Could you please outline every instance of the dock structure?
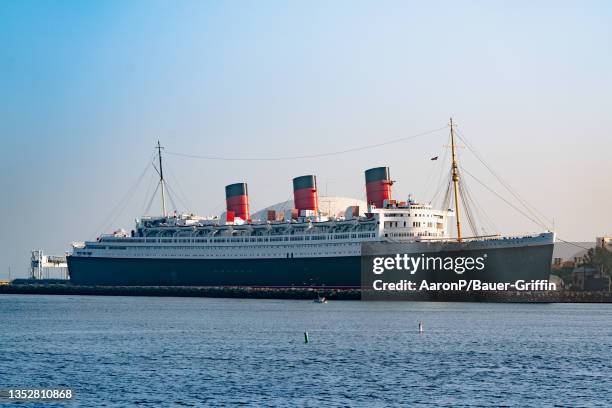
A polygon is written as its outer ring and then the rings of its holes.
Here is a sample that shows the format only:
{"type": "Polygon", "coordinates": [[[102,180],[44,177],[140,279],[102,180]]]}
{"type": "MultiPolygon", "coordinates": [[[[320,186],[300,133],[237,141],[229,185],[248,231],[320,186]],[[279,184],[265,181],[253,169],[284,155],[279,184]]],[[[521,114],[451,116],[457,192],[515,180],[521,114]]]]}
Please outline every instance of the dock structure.
{"type": "Polygon", "coordinates": [[[66,255],[58,256],[44,254],[43,250],[32,250],[31,255],[30,278],[39,280],[44,279],[69,279],[68,267],[66,259],[66,255]]]}

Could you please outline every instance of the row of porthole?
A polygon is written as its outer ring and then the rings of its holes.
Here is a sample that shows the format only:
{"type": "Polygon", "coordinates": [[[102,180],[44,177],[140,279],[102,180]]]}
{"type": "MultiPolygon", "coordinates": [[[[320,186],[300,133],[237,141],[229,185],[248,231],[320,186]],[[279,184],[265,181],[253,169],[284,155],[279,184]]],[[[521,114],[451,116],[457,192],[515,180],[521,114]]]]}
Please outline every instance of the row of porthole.
{"type": "MultiPolygon", "coordinates": [[[[104,247],[97,247],[94,249],[121,250],[137,249],[144,250],[160,250],[164,249],[179,250],[199,250],[203,249],[210,250],[236,250],[237,246],[207,246],[203,247],[199,246],[153,246],[147,247],[143,246],[125,247],[119,247],[108,246],[104,247]]],[[[349,243],[345,242],[343,243],[310,244],[298,245],[302,246],[327,248],[331,246],[347,246],[362,245],[358,242],[351,242],[349,243]]],[[[238,248],[249,248],[253,249],[270,248],[284,249],[280,246],[268,245],[260,245],[258,246],[242,246],[238,248]]]]}
{"type": "MultiPolygon", "coordinates": [[[[106,253],[105,256],[181,256],[220,256],[224,257],[233,256],[285,256],[293,254],[302,255],[314,255],[319,256],[332,254],[351,253],[356,253],[359,251],[353,250],[346,250],[344,251],[314,252],[298,252],[288,253],[284,252],[266,253],[235,253],[231,254],[223,253],[198,253],[186,254],[182,253],[178,254],[174,253],[152,253],[148,252],[146,253],[142,252],[128,253],[106,253]]],[[[82,255],[91,255],[91,253],[81,254],[82,255]]]]}

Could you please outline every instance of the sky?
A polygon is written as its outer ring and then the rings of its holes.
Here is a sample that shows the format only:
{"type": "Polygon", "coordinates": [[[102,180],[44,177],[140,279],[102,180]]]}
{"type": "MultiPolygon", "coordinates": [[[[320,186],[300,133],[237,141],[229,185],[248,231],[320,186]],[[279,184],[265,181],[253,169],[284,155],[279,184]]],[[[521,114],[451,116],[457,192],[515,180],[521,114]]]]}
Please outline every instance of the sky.
{"type": "MultiPolygon", "coordinates": [[[[395,197],[428,201],[437,190],[448,150],[448,120],[452,116],[461,134],[505,183],[542,214],[561,239],[587,241],[612,232],[612,3],[605,1],[368,1],[145,1],[0,1],[0,210],[4,216],[0,237],[0,278],[27,276],[31,249],[43,249],[50,254],[63,254],[73,241],[83,241],[118,228],[132,229],[134,219],[145,213],[155,181],[150,162],[158,139],[164,147],[164,169],[179,209],[205,215],[218,214],[224,210],[224,185],[236,182],[248,182],[252,210],[291,198],[291,178],[316,173],[322,194],[364,198],[364,170],[374,166],[390,166],[395,197]],[[401,139],[405,140],[344,154],[293,160],[204,160],[172,154],[234,158],[271,158],[332,153],[401,139]],[[412,136],[436,129],[442,130],[417,137],[412,136]]],[[[464,173],[476,204],[501,234],[536,232],[543,229],[464,173]]],[[[462,167],[519,209],[520,205],[466,146],[458,149],[462,167]]],[[[159,201],[154,201],[149,213],[161,212],[159,201]]]]}

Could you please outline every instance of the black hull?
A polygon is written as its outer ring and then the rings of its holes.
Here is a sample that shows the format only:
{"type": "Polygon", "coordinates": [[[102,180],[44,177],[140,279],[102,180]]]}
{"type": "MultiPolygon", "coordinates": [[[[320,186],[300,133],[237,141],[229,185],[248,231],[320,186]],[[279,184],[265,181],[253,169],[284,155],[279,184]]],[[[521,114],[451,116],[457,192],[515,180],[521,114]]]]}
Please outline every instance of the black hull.
{"type": "MultiPolygon", "coordinates": [[[[362,287],[362,258],[357,256],[348,257],[257,259],[177,259],[88,257],[68,256],[68,264],[71,283],[82,285],[164,286],[247,286],[288,287],[293,286],[362,287]]],[[[546,245],[487,249],[487,261],[483,270],[466,272],[459,276],[453,272],[421,271],[407,278],[418,281],[423,279],[439,282],[452,282],[461,279],[476,279],[486,282],[513,282],[520,279],[527,281],[534,280],[548,280],[552,256],[553,244],[546,245]]],[[[435,256],[472,257],[481,256],[484,250],[463,250],[446,253],[440,252],[435,256]]]]}

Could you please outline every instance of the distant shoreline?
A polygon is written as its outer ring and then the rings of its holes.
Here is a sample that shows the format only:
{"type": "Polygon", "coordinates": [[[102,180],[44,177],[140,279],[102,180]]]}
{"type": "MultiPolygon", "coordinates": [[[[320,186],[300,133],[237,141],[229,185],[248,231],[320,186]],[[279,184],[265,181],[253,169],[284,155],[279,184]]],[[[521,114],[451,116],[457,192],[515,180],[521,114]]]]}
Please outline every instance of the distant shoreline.
{"type": "MultiPolygon", "coordinates": [[[[330,300],[361,300],[361,290],[357,289],[286,288],[237,287],[197,287],[175,286],[82,286],[67,284],[9,284],[0,286],[0,294],[61,295],[116,296],[189,297],[269,299],[279,299],[312,300],[320,296],[324,296],[330,300]]],[[[442,301],[471,302],[528,303],[612,303],[612,292],[544,291],[519,292],[515,291],[507,292],[472,292],[442,291],[433,293],[417,292],[410,293],[403,299],[409,301],[442,301]]]]}

